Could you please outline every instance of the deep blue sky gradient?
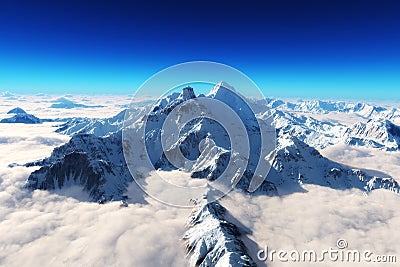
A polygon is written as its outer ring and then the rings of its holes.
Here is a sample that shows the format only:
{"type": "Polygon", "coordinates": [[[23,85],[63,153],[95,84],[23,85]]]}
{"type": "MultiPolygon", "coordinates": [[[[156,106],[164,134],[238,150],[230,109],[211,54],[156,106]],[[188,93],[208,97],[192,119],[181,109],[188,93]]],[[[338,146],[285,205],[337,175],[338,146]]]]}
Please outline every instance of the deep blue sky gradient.
{"type": "Polygon", "coordinates": [[[113,1],[77,1],[73,0],[35,1],[0,0],[0,91],[9,91],[19,93],[101,93],[130,94],[150,76],[166,67],[183,62],[195,60],[209,60],[228,64],[244,72],[260,86],[266,96],[314,98],[355,98],[373,100],[389,99],[393,100],[400,99],[400,1],[378,0],[313,0],[239,1],[195,1],[170,2],[117,0],[113,1]]]}

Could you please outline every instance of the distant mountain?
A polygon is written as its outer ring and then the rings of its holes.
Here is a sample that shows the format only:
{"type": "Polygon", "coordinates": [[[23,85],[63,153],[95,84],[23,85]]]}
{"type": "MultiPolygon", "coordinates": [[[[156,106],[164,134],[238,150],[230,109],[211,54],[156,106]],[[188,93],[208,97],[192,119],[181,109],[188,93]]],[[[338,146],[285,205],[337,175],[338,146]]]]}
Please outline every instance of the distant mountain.
{"type": "Polygon", "coordinates": [[[278,190],[279,195],[292,194],[290,193],[304,191],[302,185],[307,184],[313,184],[341,190],[353,188],[359,189],[365,192],[369,192],[375,189],[381,188],[400,193],[400,187],[396,180],[390,177],[381,178],[370,176],[358,169],[352,169],[330,160],[324,157],[314,148],[309,146],[294,136],[287,135],[279,138],[275,156],[270,160],[273,167],[269,173],[266,179],[274,184],[278,190]]]}
{"type": "MultiPolygon", "coordinates": [[[[369,131],[361,134],[356,129],[367,123],[369,129],[371,124],[382,125],[386,125],[388,121],[392,125],[391,129],[398,127],[394,121],[400,122],[400,118],[397,109],[393,109],[360,103],[348,103],[341,101],[319,101],[315,100],[305,101],[300,101],[296,103],[286,102],[282,100],[269,98],[266,102],[255,103],[256,105],[252,108],[258,113],[257,118],[264,120],[272,118],[274,126],[279,130],[279,134],[290,134],[295,136],[309,145],[321,149],[340,143],[356,146],[360,146],[391,151],[400,149],[396,144],[397,139],[396,134],[388,132],[389,127],[382,127],[379,131],[387,131],[387,133],[382,133],[383,139],[369,131]],[[314,118],[312,114],[329,114],[340,113],[352,114],[360,116],[360,120],[370,119],[368,123],[363,122],[359,122],[350,127],[334,120],[323,120],[314,118]]],[[[74,118],[70,119],[57,130],[57,132],[70,135],[77,133],[92,133],[98,136],[104,136],[119,131],[123,126],[123,117],[121,113],[111,118],[98,119],[90,118],[74,118]]],[[[192,92],[186,92],[184,96],[179,93],[174,93],[164,98],[160,99],[154,107],[153,113],[173,107],[194,96],[192,92]]],[[[145,107],[137,107],[136,116],[135,120],[147,112],[145,107]]],[[[206,95],[201,95],[197,97],[207,97],[214,98],[216,92],[206,95]]],[[[231,103],[231,100],[227,100],[226,96],[222,96],[221,99],[226,99],[225,102],[231,103]]],[[[131,115],[135,113],[130,110],[131,115]]]]}
{"type": "Polygon", "coordinates": [[[289,134],[295,136],[309,145],[318,148],[323,149],[329,146],[339,143],[391,151],[400,149],[398,143],[400,137],[397,130],[399,127],[394,121],[400,122],[400,118],[397,109],[389,109],[382,107],[358,103],[347,103],[340,101],[302,101],[295,104],[278,100],[268,99],[269,110],[260,113],[258,117],[262,119],[272,118],[274,126],[279,130],[279,134],[289,134]],[[329,114],[333,114],[341,113],[352,114],[360,117],[360,121],[351,126],[344,125],[334,119],[333,115],[331,120],[329,114]],[[327,114],[324,119],[314,119],[313,114],[327,114]],[[368,121],[364,122],[366,118],[368,121]]]}
{"type": "Polygon", "coordinates": [[[391,122],[387,120],[383,120],[375,121],[371,119],[367,123],[359,122],[355,124],[345,132],[344,136],[346,137],[346,143],[351,145],[366,146],[384,149],[389,150],[400,150],[400,127],[391,122]]]}
{"type": "Polygon", "coordinates": [[[64,97],[60,97],[52,102],[56,102],[49,107],[52,108],[61,108],[65,109],[80,108],[95,108],[102,107],[104,106],[98,105],[93,105],[93,106],[77,103],[70,100],[64,97]]]}
{"type": "Polygon", "coordinates": [[[393,121],[396,120],[400,120],[400,110],[396,108],[389,108],[381,106],[371,104],[356,102],[358,103],[354,103],[342,101],[333,101],[311,100],[299,100],[295,103],[271,98],[267,98],[267,105],[269,108],[282,110],[283,111],[291,111],[308,113],[315,114],[344,113],[355,114],[360,116],[364,118],[377,120],[381,119],[385,119],[393,121]]]}
{"type": "Polygon", "coordinates": [[[14,97],[14,94],[10,92],[6,91],[5,92],[1,92],[0,95],[2,97],[6,98],[10,97],[14,97]]]}
{"type": "Polygon", "coordinates": [[[24,110],[18,107],[7,112],[7,114],[9,114],[14,115],[11,117],[2,119],[0,122],[1,123],[15,123],[34,124],[38,124],[42,123],[42,120],[31,114],[26,113],[24,110]]]}
{"type": "Polygon", "coordinates": [[[73,118],[69,119],[64,124],[60,125],[56,132],[68,135],[80,134],[84,133],[85,134],[92,134],[96,136],[101,137],[109,135],[117,132],[122,129],[125,113],[125,109],[116,115],[110,118],[101,119],[95,118],[73,118]]]}
{"type": "Polygon", "coordinates": [[[347,128],[346,126],[337,122],[325,121],[318,120],[310,116],[301,115],[294,113],[282,111],[278,109],[273,109],[257,116],[260,118],[265,119],[272,118],[273,124],[278,131],[278,135],[280,136],[288,134],[296,137],[311,146],[322,149],[335,144],[342,142],[343,138],[342,137],[347,128]]]}
{"type": "Polygon", "coordinates": [[[22,108],[18,107],[17,107],[13,109],[11,109],[11,110],[6,113],[8,114],[27,114],[22,108]]]}

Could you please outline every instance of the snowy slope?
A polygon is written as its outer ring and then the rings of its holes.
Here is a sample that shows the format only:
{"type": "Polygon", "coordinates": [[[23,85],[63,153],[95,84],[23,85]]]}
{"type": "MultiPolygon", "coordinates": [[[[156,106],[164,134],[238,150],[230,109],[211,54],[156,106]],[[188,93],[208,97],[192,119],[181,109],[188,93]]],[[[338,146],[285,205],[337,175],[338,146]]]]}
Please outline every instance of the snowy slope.
{"type": "Polygon", "coordinates": [[[101,119],[93,118],[73,118],[69,120],[65,123],[61,125],[56,131],[56,132],[68,135],[80,134],[83,133],[88,134],[92,134],[99,137],[105,136],[116,132],[122,128],[125,114],[125,109],[116,115],[110,118],[101,119]]]}
{"type": "Polygon", "coordinates": [[[349,128],[344,125],[337,122],[325,121],[318,120],[310,116],[300,115],[282,111],[277,109],[274,109],[259,115],[259,118],[263,119],[272,118],[273,124],[278,131],[278,135],[282,135],[289,134],[294,136],[311,146],[322,149],[326,147],[343,141],[343,133],[349,128]]]}
{"type": "Polygon", "coordinates": [[[236,226],[225,219],[226,209],[217,202],[207,203],[200,202],[187,221],[187,230],[183,238],[186,244],[187,252],[190,262],[190,266],[197,266],[201,267],[212,266],[219,266],[223,267],[236,266],[256,266],[255,262],[248,256],[245,245],[240,239],[241,234],[236,226]]]}
{"type": "Polygon", "coordinates": [[[391,151],[399,149],[398,142],[399,138],[398,125],[394,122],[400,122],[397,109],[392,109],[361,103],[350,103],[330,101],[302,101],[295,104],[279,100],[269,99],[268,106],[272,109],[258,115],[260,119],[272,118],[275,126],[279,131],[279,134],[290,134],[295,136],[309,145],[321,149],[339,143],[391,151]],[[352,125],[345,125],[333,119],[330,119],[330,113],[334,119],[336,114],[346,114],[359,117],[359,121],[352,125]],[[314,114],[319,115],[324,114],[325,120],[318,119],[314,118],[314,114]]]}
{"type": "Polygon", "coordinates": [[[383,148],[387,150],[399,150],[400,140],[400,127],[387,120],[382,120],[376,121],[371,119],[366,123],[360,122],[355,124],[345,132],[344,136],[346,137],[346,143],[353,145],[368,146],[378,148],[383,148]]]}
{"type": "MultiPolygon", "coordinates": [[[[221,82],[215,86],[208,96],[196,98],[193,88],[187,87],[179,94],[173,94],[158,102],[151,113],[145,117],[146,121],[141,118],[138,122],[131,125],[132,131],[145,127],[145,142],[147,151],[152,164],[158,169],[168,170],[175,167],[191,172],[193,177],[213,180],[225,171],[232,174],[232,183],[242,181],[236,185],[244,190],[248,190],[252,176],[255,172],[261,153],[265,153],[266,149],[261,149],[261,141],[262,137],[260,127],[254,113],[243,99],[225,83],[221,82]],[[162,135],[167,130],[163,126],[172,111],[180,115],[172,124],[184,124],[178,136],[170,135],[168,143],[163,146],[162,141],[162,135]],[[197,117],[185,124],[185,118],[203,109],[207,113],[221,116],[216,120],[203,116],[197,117]],[[237,166],[244,166],[239,170],[247,175],[235,177],[234,172],[239,173],[238,169],[229,168],[228,161],[231,156],[233,162],[237,162],[237,166]],[[219,111],[218,103],[222,103],[237,115],[237,118],[231,117],[229,113],[219,111]],[[248,139],[248,156],[238,152],[246,150],[243,138],[248,139]],[[228,127],[234,119],[240,120],[241,125],[234,124],[229,131],[223,127],[228,127]],[[200,151],[199,147],[205,140],[207,149],[200,151]],[[229,123],[226,125],[220,125],[221,120],[229,123]],[[175,164],[170,164],[169,159],[173,159],[175,164]],[[194,161],[188,163],[184,158],[194,161]],[[248,161],[242,165],[238,162],[248,161]],[[236,144],[235,149],[231,146],[236,144]],[[198,101],[188,101],[194,99],[198,101]],[[213,143],[209,142],[211,138],[213,143]]],[[[265,167],[269,164],[262,156],[261,158],[265,167]]],[[[259,188],[269,188],[266,185],[259,188]]]]}
{"type": "MultiPolygon", "coordinates": [[[[271,165],[272,169],[257,191],[258,194],[286,194],[302,190],[302,184],[314,184],[339,189],[357,188],[366,192],[378,188],[384,188],[398,192],[400,187],[391,177],[371,177],[360,171],[348,168],[321,156],[318,151],[305,142],[324,142],[327,135],[342,131],[344,126],[321,122],[305,116],[297,117],[275,109],[271,113],[279,130],[277,137],[278,145],[275,151],[262,163],[271,165]]],[[[54,150],[51,156],[43,161],[34,163],[43,167],[32,174],[28,180],[28,187],[32,189],[55,189],[71,183],[80,185],[93,196],[93,200],[106,199],[120,199],[132,179],[126,165],[122,149],[121,130],[119,130],[123,113],[105,121],[111,125],[114,121],[116,133],[112,134],[97,125],[98,121],[93,124],[79,123],[79,131],[93,131],[93,134],[78,134],[73,136],[70,142],[54,150]],[[99,133],[105,137],[98,137],[99,133]]],[[[225,169],[232,153],[228,137],[220,125],[206,118],[200,118],[189,123],[182,129],[178,138],[163,150],[161,144],[161,127],[170,111],[181,104],[196,97],[192,88],[185,88],[182,93],[170,95],[160,100],[150,114],[144,117],[142,112],[133,113],[133,127],[143,127],[144,118],[147,119],[146,130],[146,143],[149,156],[156,169],[165,170],[174,169],[169,161],[179,150],[185,157],[194,160],[189,164],[181,168],[189,172],[193,178],[204,178],[211,181],[217,178],[225,169]]],[[[243,117],[246,130],[249,132],[251,153],[247,167],[242,177],[236,177],[232,174],[232,185],[237,182],[236,187],[248,192],[256,160],[260,153],[256,148],[260,144],[257,139],[260,129],[256,127],[256,120],[240,99],[229,99],[235,96],[218,86],[206,97],[219,98],[223,101],[230,100],[229,104],[243,117]]],[[[385,129],[393,134],[398,134],[398,128],[387,122],[385,129]]],[[[232,160],[240,162],[244,158],[238,153],[233,153],[232,160]]],[[[366,131],[359,131],[358,134],[366,134],[366,131]]]]}
{"type": "Polygon", "coordinates": [[[400,187],[394,178],[386,177],[375,177],[367,175],[363,171],[356,169],[352,169],[348,167],[332,161],[324,157],[315,149],[309,146],[295,137],[288,135],[278,138],[278,145],[275,157],[270,160],[273,167],[267,177],[267,180],[273,183],[277,188],[280,195],[303,191],[302,185],[307,184],[313,184],[342,190],[346,189],[355,188],[359,189],[365,192],[380,188],[388,189],[400,194],[400,187]]]}
{"type": "Polygon", "coordinates": [[[126,166],[122,151],[121,133],[117,133],[106,138],[97,137],[93,135],[85,134],[80,134],[74,135],[70,141],[62,146],[55,148],[51,156],[43,160],[30,164],[42,166],[39,170],[35,171],[29,176],[26,187],[32,189],[52,190],[61,188],[70,185],[80,185],[84,190],[88,192],[94,201],[105,201],[122,199],[124,193],[127,187],[133,180],[126,166]]]}

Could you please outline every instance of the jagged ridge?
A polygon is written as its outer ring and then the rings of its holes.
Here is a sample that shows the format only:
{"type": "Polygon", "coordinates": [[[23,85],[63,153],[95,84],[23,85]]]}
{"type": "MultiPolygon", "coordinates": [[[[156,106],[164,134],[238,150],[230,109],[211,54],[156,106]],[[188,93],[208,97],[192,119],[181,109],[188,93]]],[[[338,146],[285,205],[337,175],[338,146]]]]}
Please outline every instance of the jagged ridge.
{"type": "Polygon", "coordinates": [[[59,189],[68,185],[73,184],[81,185],[84,190],[88,192],[94,201],[121,200],[127,187],[133,180],[128,170],[123,156],[122,149],[121,132],[105,138],[97,137],[93,135],[85,134],[74,135],[68,143],[55,149],[50,157],[33,164],[42,166],[39,170],[35,171],[29,176],[26,187],[30,189],[37,189],[48,190],[59,189]]]}
{"type": "Polygon", "coordinates": [[[212,266],[222,266],[226,267],[231,266],[257,266],[247,253],[245,245],[240,239],[241,234],[236,226],[225,219],[226,209],[216,201],[209,203],[202,202],[194,210],[187,222],[187,230],[183,238],[186,244],[187,252],[190,258],[190,266],[197,266],[201,267],[212,266]]]}

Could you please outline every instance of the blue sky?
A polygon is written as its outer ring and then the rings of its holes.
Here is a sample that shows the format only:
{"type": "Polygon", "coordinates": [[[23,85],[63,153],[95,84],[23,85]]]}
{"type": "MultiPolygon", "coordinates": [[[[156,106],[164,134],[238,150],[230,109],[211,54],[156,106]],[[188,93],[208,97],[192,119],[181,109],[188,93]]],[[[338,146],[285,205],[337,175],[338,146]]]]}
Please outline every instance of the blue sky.
{"type": "Polygon", "coordinates": [[[153,74],[171,65],[194,60],[207,60],[220,62],[239,69],[255,81],[267,96],[287,97],[386,100],[400,99],[400,5],[399,1],[379,0],[327,0],[299,1],[291,0],[234,2],[230,1],[200,1],[194,4],[189,1],[163,3],[154,1],[143,3],[125,0],[109,1],[64,1],[38,1],[0,0],[0,91],[9,91],[19,93],[36,93],[41,92],[58,94],[75,93],[93,94],[98,93],[131,94],[143,82],[153,74]]]}

